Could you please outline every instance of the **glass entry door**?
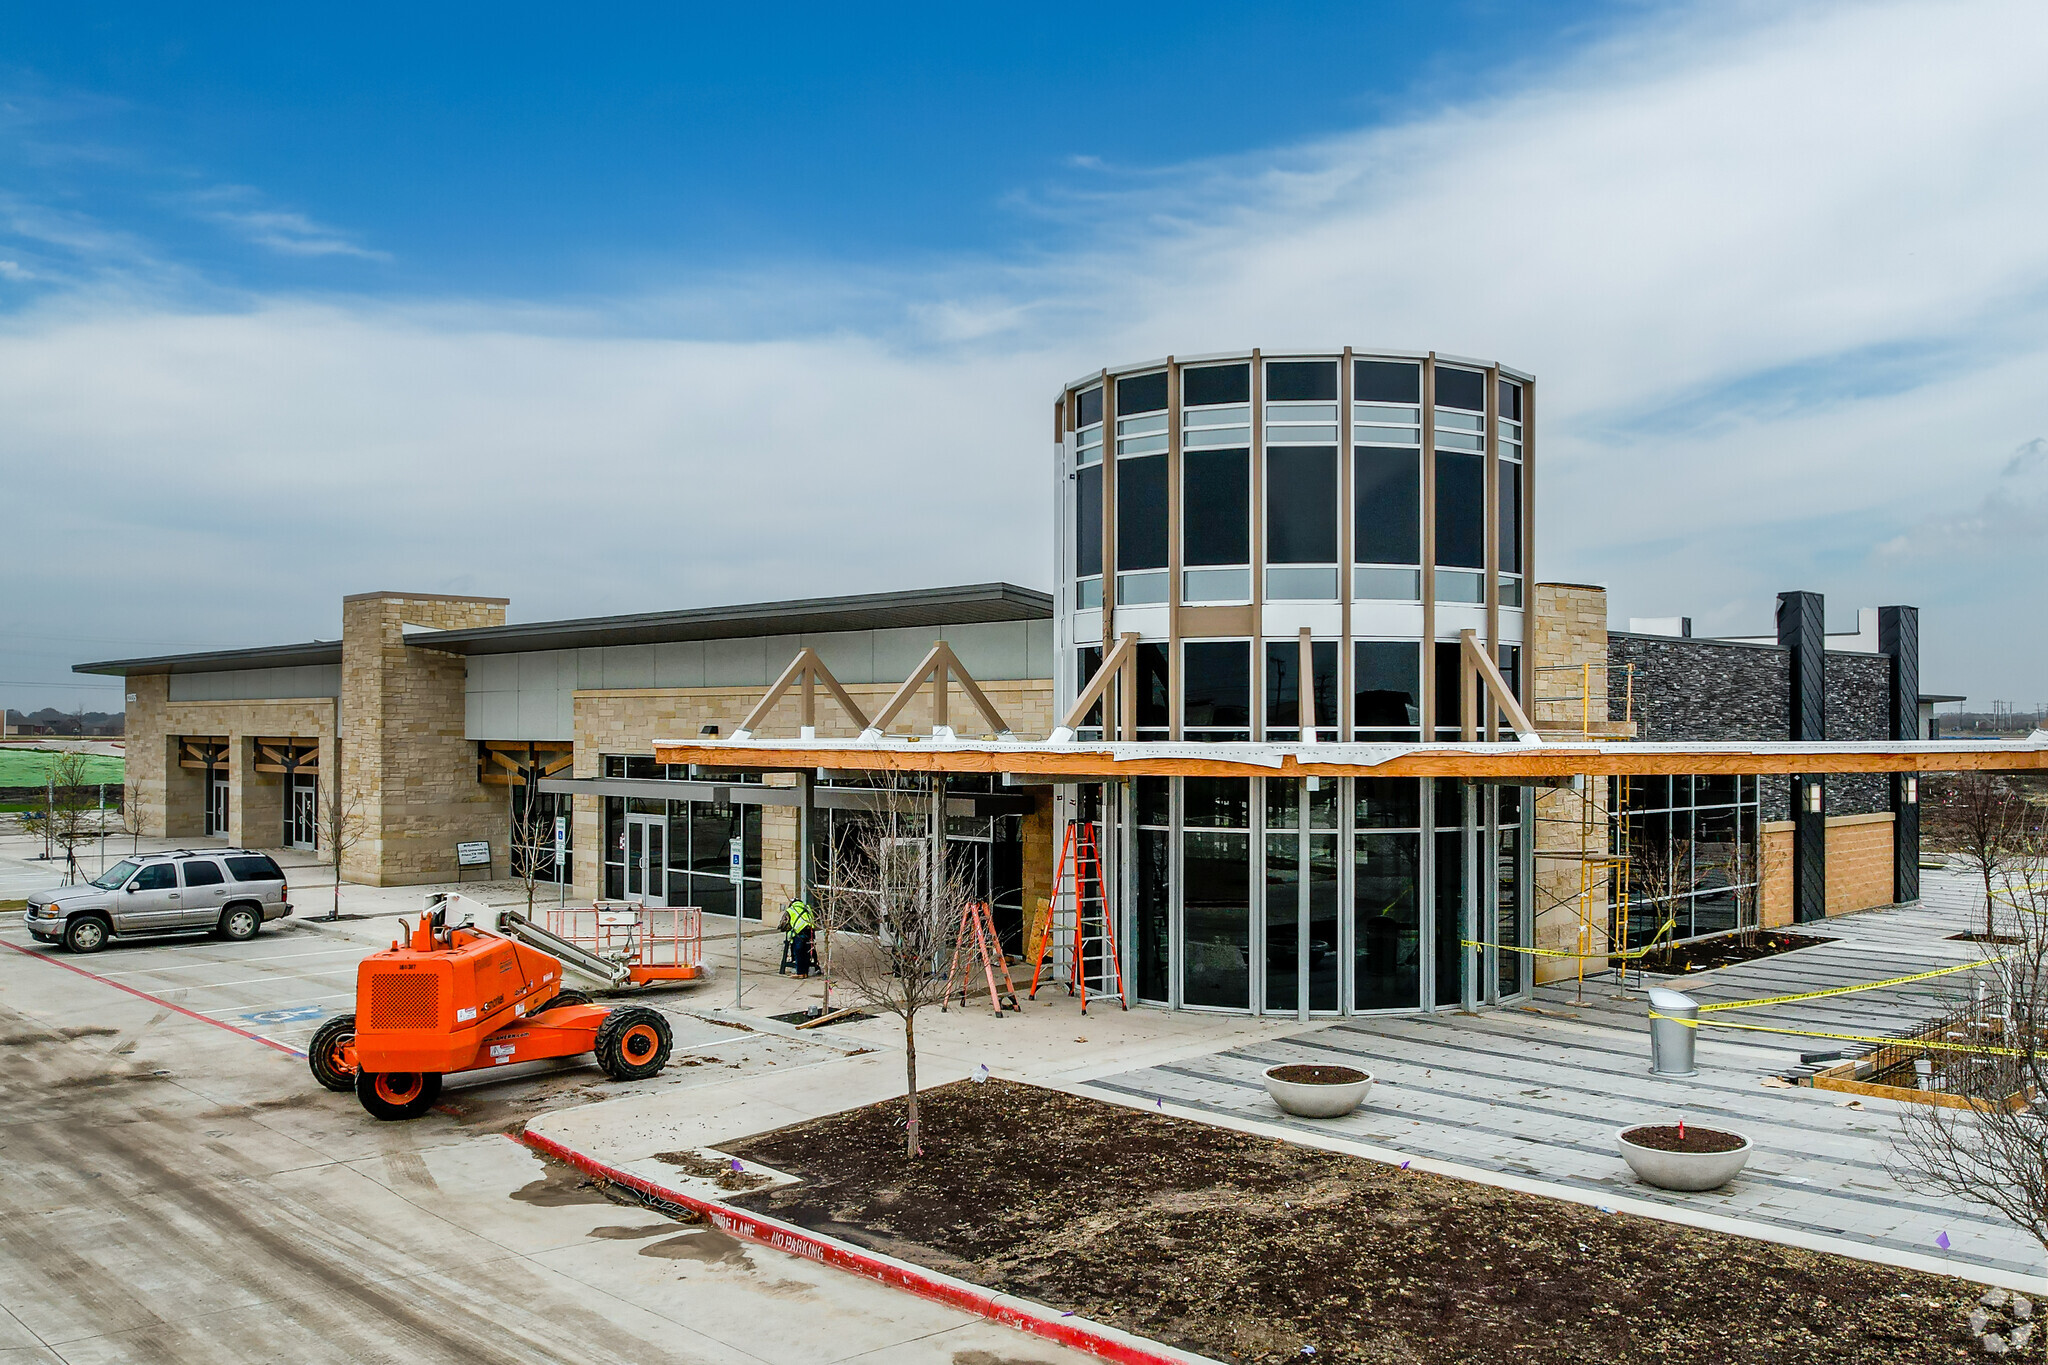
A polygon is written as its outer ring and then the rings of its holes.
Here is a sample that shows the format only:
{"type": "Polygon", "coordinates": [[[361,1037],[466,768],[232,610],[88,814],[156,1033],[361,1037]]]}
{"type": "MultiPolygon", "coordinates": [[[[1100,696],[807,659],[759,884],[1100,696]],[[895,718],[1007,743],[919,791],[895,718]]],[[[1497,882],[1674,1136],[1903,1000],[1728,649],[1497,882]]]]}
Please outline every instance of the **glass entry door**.
{"type": "Polygon", "coordinates": [[[657,815],[629,814],[626,818],[626,851],[625,882],[626,898],[651,907],[666,906],[665,817],[657,815]]]}
{"type": "Polygon", "coordinates": [[[1336,779],[1323,779],[1313,792],[1302,779],[1265,779],[1263,962],[1263,1013],[1335,1012],[1339,1009],[1343,958],[1341,951],[1341,810],[1336,779]]]}
{"type": "Polygon", "coordinates": [[[286,845],[293,848],[311,850],[317,846],[318,806],[318,780],[315,774],[293,774],[286,816],[286,845]]]}
{"type": "Polygon", "coordinates": [[[225,775],[212,776],[210,783],[205,834],[211,837],[227,837],[229,830],[230,804],[230,783],[225,775]]]}

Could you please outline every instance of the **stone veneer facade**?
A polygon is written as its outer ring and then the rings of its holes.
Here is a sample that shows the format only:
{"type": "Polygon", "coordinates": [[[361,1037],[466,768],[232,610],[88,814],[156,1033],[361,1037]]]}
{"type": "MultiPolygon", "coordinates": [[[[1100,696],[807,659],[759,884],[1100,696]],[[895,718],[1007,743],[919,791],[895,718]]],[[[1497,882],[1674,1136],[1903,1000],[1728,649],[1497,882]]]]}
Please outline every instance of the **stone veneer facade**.
{"type": "Polygon", "coordinates": [[[405,627],[450,630],[504,625],[508,599],[424,594],[366,593],[343,598],[341,800],[356,809],[362,826],[357,843],[344,854],[343,871],[347,880],[376,885],[406,885],[450,880],[457,876],[456,842],[490,840],[495,856],[505,851],[508,819],[505,795],[478,782],[475,747],[466,737],[465,658],[407,644],[405,627]]]}

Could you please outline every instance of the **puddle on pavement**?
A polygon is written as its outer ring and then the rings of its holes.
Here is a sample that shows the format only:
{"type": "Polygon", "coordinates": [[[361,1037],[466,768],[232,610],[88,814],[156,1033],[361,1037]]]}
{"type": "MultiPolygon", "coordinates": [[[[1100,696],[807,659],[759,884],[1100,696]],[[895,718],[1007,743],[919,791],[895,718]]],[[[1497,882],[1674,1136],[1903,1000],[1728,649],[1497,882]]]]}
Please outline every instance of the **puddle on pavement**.
{"type": "Polygon", "coordinates": [[[662,1223],[638,1226],[602,1226],[592,1229],[588,1235],[602,1240],[636,1240],[675,1232],[676,1223],[666,1221],[662,1223]]]}
{"type": "Polygon", "coordinates": [[[689,1260],[708,1265],[727,1265],[747,1267],[751,1264],[744,1247],[729,1235],[711,1228],[686,1233],[641,1247],[637,1253],[641,1256],[675,1260],[689,1260]]]}
{"type": "Polygon", "coordinates": [[[603,1186],[584,1177],[572,1167],[550,1163],[541,1177],[514,1191],[511,1196],[514,1200],[538,1207],[563,1207],[594,1204],[625,1204],[631,1201],[615,1197],[603,1186]]]}

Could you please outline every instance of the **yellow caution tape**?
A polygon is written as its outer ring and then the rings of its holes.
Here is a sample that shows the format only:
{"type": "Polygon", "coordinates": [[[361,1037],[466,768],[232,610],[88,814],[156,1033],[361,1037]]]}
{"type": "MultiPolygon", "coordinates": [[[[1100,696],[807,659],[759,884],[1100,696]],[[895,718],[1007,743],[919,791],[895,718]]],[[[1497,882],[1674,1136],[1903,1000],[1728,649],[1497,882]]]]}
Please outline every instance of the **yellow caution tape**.
{"type": "Polygon", "coordinates": [[[1731,1021],[1681,1019],[1651,1010],[1648,1017],[1679,1023],[1692,1028],[1706,1027],[1729,1028],[1785,1035],[1874,1044],[1882,1046],[1907,1047],[1985,1055],[2019,1057],[2032,1055],[2018,1049],[1984,1044],[1955,1043],[1944,1040],[1896,1038],[1745,1024],[1731,1021]]]}
{"type": "Polygon", "coordinates": [[[1461,938],[1461,945],[1476,948],[1493,948],[1497,950],[1533,955],[1571,959],[1634,960],[1650,953],[1665,935],[1675,930],[1675,920],[1667,920],[1649,942],[1636,949],[1616,949],[1595,953],[1581,953],[1502,944],[1461,938]]]}
{"type": "Polygon", "coordinates": [[[1988,960],[1981,959],[1953,966],[1925,972],[1841,987],[1748,1000],[1711,1003],[1699,1006],[1701,1013],[1765,1006],[1796,1001],[1836,996],[1904,984],[1937,977],[1986,965],[1988,960]]]}

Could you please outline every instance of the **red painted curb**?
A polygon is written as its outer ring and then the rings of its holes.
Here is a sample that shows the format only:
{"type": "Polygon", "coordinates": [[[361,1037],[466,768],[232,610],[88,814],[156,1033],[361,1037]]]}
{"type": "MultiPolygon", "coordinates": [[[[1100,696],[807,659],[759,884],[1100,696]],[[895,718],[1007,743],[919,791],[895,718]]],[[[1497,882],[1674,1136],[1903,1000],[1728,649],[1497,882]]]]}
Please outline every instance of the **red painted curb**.
{"type": "Polygon", "coordinates": [[[599,1161],[544,1135],[524,1130],[516,1140],[567,1163],[589,1175],[631,1190],[652,1202],[698,1213],[728,1234],[845,1271],[1123,1365],[1186,1365],[1203,1357],[1141,1346],[1127,1335],[1093,1322],[867,1252],[783,1221],[677,1191],[599,1161]]]}
{"type": "Polygon", "coordinates": [[[275,1048],[288,1057],[305,1057],[305,1053],[277,1041],[221,1021],[187,1009],[182,1005],[174,1005],[163,997],[109,980],[97,972],[91,972],[31,948],[24,948],[20,944],[0,941],[0,948],[11,948],[22,955],[80,975],[90,981],[97,981],[103,986],[111,986],[118,991],[124,991],[140,1000],[146,1000],[153,1005],[160,1005],[176,1014],[238,1034],[252,1042],[275,1048]]]}

